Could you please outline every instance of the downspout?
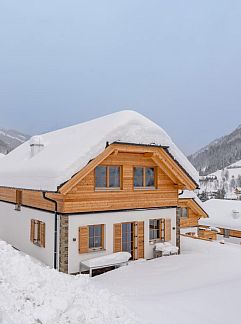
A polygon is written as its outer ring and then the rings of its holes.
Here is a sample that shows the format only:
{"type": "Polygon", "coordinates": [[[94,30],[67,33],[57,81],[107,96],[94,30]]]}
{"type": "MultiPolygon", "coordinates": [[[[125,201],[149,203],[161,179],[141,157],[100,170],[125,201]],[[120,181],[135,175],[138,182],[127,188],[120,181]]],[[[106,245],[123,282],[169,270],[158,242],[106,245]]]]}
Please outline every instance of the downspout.
{"type": "Polygon", "coordinates": [[[57,201],[50,198],[46,196],[46,192],[44,190],[43,195],[43,197],[44,199],[54,203],[55,205],[54,211],[55,215],[54,224],[54,269],[57,269],[57,220],[58,216],[57,209],[57,201]]]}

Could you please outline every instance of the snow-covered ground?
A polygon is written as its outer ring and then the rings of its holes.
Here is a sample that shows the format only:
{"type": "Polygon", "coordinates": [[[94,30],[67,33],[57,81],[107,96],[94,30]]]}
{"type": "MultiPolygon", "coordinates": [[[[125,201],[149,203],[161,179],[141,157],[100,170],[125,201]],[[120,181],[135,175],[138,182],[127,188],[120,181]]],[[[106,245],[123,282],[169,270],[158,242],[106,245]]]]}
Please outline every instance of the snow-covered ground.
{"type": "Polygon", "coordinates": [[[205,323],[212,324],[225,324],[223,323],[235,324],[240,323],[241,257],[241,247],[236,245],[215,243],[192,239],[182,237],[182,255],[178,256],[166,257],[150,261],[136,262],[130,265],[94,278],[93,279],[100,288],[105,287],[109,288],[112,292],[120,294],[128,305],[128,307],[143,319],[143,323],[159,324],[201,324],[205,323]]]}
{"type": "Polygon", "coordinates": [[[0,324],[62,324],[107,323],[184,324],[227,324],[236,324],[240,322],[241,260],[241,247],[236,245],[202,241],[182,237],[182,255],[178,256],[165,257],[149,261],[136,261],[127,266],[91,279],[87,276],[68,276],[47,268],[43,266],[29,257],[19,253],[0,240],[0,324]]]}
{"type": "Polygon", "coordinates": [[[69,276],[43,266],[29,257],[18,252],[4,242],[0,240],[0,324],[88,324],[102,324],[107,323],[111,324],[116,323],[120,324],[125,323],[131,324],[139,322],[123,304],[122,300],[105,288],[96,288],[95,283],[90,280],[88,276],[69,276]]]}

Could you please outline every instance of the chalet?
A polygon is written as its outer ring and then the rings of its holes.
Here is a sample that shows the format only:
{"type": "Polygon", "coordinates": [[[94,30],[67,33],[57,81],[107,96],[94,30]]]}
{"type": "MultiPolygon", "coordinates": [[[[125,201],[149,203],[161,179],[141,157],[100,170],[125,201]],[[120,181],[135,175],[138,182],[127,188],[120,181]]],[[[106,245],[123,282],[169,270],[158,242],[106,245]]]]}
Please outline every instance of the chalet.
{"type": "Polygon", "coordinates": [[[205,209],[210,217],[206,219],[202,218],[199,221],[199,228],[218,229],[217,239],[239,244],[241,244],[241,201],[235,200],[230,200],[212,199],[204,202],[205,209]]]}
{"type": "Polygon", "coordinates": [[[206,210],[205,209],[204,205],[194,192],[188,191],[186,190],[179,194],[178,208],[177,211],[178,215],[180,218],[180,223],[181,233],[183,234],[198,235],[198,229],[199,223],[198,223],[200,218],[207,218],[208,214],[206,210]]]}
{"type": "MultiPolygon", "coordinates": [[[[198,176],[197,172],[183,154],[175,145],[163,129],[145,117],[133,111],[122,111],[107,116],[38,136],[32,138],[1,159],[0,164],[0,238],[48,265],[66,273],[78,273],[80,262],[122,251],[129,252],[134,260],[141,258],[149,259],[153,258],[153,247],[156,242],[168,242],[177,247],[180,241],[180,228],[177,207],[181,205],[178,194],[182,189],[191,191],[197,188],[198,176]]],[[[187,207],[194,205],[197,210],[195,203],[190,202],[187,207]]]]}

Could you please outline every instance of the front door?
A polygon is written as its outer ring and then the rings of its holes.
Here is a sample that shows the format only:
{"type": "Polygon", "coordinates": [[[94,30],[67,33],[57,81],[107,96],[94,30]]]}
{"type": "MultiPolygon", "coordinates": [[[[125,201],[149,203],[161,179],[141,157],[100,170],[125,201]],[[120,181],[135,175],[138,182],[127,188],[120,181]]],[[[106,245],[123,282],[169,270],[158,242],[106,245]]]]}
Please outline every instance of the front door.
{"type": "Polygon", "coordinates": [[[114,224],[113,247],[113,251],[116,252],[120,252],[122,251],[129,252],[134,260],[141,258],[144,258],[144,224],[143,220],[138,222],[129,222],[114,224]]]}

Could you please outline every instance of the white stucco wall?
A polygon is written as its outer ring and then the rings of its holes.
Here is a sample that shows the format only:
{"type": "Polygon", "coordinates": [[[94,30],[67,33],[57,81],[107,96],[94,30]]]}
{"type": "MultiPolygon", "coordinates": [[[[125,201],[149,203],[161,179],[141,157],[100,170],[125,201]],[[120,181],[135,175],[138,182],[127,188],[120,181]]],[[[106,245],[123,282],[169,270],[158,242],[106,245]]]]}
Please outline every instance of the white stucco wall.
{"type": "Polygon", "coordinates": [[[30,208],[25,207],[21,207],[21,211],[16,211],[14,204],[4,202],[0,202],[0,239],[4,240],[16,248],[38,259],[47,265],[53,267],[54,240],[54,214],[30,208]],[[45,248],[39,247],[33,244],[30,240],[30,233],[31,219],[40,220],[46,224],[46,239],[45,248]]]}
{"type": "Polygon", "coordinates": [[[69,217],[69,273],[75,273],[79,271],[79,263],[80,261],[108,254],[113,252],[113,224],[118,223],[125,222],[144,221],[144,232],[145,242],[144,246],[145,258],[149,259],[153,257],[153,245],[149,241],[149,219],[170,218],[171,220],[172,239],[171,244],[176,245],[176,208],[168,208],[166,209],[159,209],[143,210],[129,211],[98,213],[71,215],[69,217]],[[78,232],[80,226],[91,225],[95,224],[105,224],[105,250],[102,251],[79,254],[78,244],[79,244],[78,232]]]}

